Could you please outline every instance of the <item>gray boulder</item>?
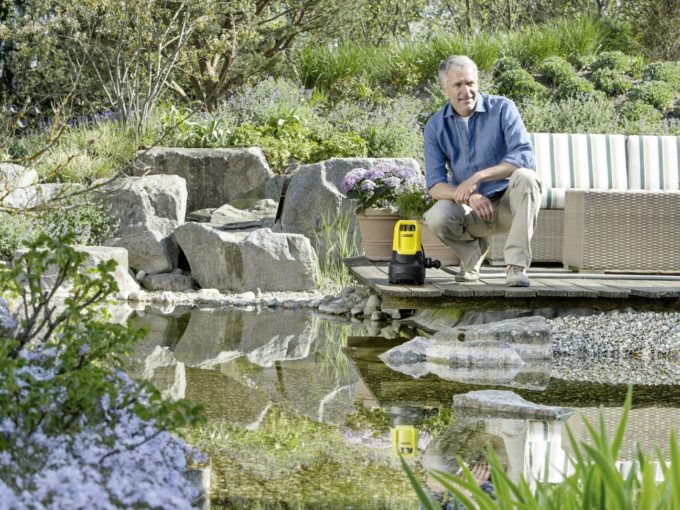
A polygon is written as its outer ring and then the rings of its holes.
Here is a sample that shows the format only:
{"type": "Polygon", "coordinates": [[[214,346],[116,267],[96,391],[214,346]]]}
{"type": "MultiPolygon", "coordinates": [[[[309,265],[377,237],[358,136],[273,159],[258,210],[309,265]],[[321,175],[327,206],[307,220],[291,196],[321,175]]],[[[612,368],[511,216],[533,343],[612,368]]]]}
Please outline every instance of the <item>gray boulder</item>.
{"type": "Polygon", "coordinates": [[[380,159],[352,158],[344,159],[334,158],[323,162],[300,166],[292,175],[286,193],[281,220],[281,231],[302,234],[315,241],[315,245],[321,258],[325,255],[325,246],[323,242],[317,244],[316,239],[321,234],[324,219],[331,221],[344,212],[351,215],[352,222],[349,233],[354,236],[354,209],[356,205],[353,200],[347,199],[340,190],[342,180],[349,171],[358,167],[371,168],[382,162],[391,162],[419,170],[419,165],[416,160],[408,158],[396,159],[380,159]]]}
{"type": "Polygon", "coordinates": [[[184,222],[186,213],[187,193],[185,179],[174,175],[124,178],[119,179],[95,189],[95,195],[106,204],[112,216],[118,220],[118,228],[114,237],[107,241],[106,245],[124,247],[129,251],[130,265],[137,271],[141,270],[148,274],[154,274],[171,271],[176,265],[179,251],[172,235],[175,228],[184,222]]]}
{"type": "Polygon", "coordinates": [[[456,411],[463,411],[468,414],[516,417],[535,420],[562,420],[572,415],[574,411],[569,408],[542,405],[528,401],[511,391],[495,390],[483,390],[470,392],[462,395],[454,395],[453,404],[456,411]]]}
{"type": "MultiPolygon", "coordinates": [[[[139,286],[132,276],[128,273],[128,255],[126,250],[122,248],[98,246],[75,246],[74,248],[79,252],[84,252],[87,256],[82,267],[84,271],[95,267],[101,262],[113,259],[116,263],[116,267],[113,273],[113,276],[119,288],[119,292],[134,292],[140,290],[139,286]]],[[[41,279],[41,285],[43,289],[51,289],[55,284],[58,273],[56,265],[51,265],[41,279]]],[[[69,296],[72,288],[72,282],[64,282],[56,293],[57,297],[65,297],[69,296]]],[[[20,254],[25,253],[28,249],[21,249],[16,252],[15,259],[20,254]]]]}
{"type": "Polygon", "coordinates": [[[72,193],[83,189],[83,185],[74,184],[49,183],[45,184],[38,184],[26,187],[15,188],[12,191],[0,192],[1,206],[12,209],[29,209],[38,207],[46,204],[58,198],[62,198],[72,193]]]}
{"type": "Polygon", "coordinates": [[[204,224],[185,224],[176,229],[174,236],[187,258],[193,277],[202,288],[214,288],[221,291],[242,292],[259,288],[264,291],[301,291],[315,288],[317,277],[317,264],[314,252],[308,239],[301,235],[274,233],[268,229],[260,229],[249,232],[224,232],[204,224]]]}
{"type": "Polygon", "coordinates": [[[256,200],[264,198],[273,198],[277,200],[281,191],[270,190],[270,181],[277,181],[275,174],[271,171],[260,148],[217,149],[160,148],[137,152],[134,171],[136,175],[149,174],[163,174],[178,175],[186,179],[188,194],[188,206],[190,211],[206,208],[216,208],[236,200],[256,200]]]}
{"type": "Polygon", "coordinates": [[[182,292],[193,289],[193,282],[191,277],[186,275],[171,273],[163,273],[161,274],[148,275],[143,278],[142,285],[147,289],[153,291],[163,291],[182,292]]]}
{"type": "Polygon", "coordinates": [[[36,170],[31,168],[27,168],[20,165],[5,163],[0,163],[0,198],[15,190],[32,186],[38,183],[39,176],[36,170]]]}
{"type": "Polygon", "coordinates": [[[226,230],[249,228],[253,228],[272,227],[276,218],[278,203],[271,199],[264,199],[259,201],[252,207],[248,209],[239,209],[231,205],[226,204],[212,212],[210,220],[210,224],[215,227],[226,230]]]}

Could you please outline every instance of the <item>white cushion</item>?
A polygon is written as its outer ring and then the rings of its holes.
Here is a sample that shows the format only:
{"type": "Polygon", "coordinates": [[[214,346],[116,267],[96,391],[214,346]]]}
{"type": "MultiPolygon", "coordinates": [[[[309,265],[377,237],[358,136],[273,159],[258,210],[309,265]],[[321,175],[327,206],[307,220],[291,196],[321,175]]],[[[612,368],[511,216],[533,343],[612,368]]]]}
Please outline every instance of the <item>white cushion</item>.
{"type": "Polygon", "coordinates": [[[672,136],[628,136],[627,147],[629,174],[629,189],[662,191],[680,190],[680,137],[672,136]]]}
{"type": "Polygon", "coordinates": [[[564,190],[573,188],[592,189],[627,189],[628,182],[627,173],[625,135],[587,134],[540,133],[531,133],[530,137],[536,153],[536,169],[543,186],[542,208],[559,209],[564,208],[564,190]]]}

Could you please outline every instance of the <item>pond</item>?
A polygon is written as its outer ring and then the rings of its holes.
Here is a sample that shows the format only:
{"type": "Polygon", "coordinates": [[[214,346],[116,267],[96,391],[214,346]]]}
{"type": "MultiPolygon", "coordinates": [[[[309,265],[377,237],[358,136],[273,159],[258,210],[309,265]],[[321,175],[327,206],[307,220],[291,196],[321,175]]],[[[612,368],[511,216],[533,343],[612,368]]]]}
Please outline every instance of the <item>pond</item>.
{"type": "Polygon", "coordinates": [[[472,377],[440,377],[431,372],[418,378],[388,368],[377,355],[420,334],[412,322],[366,323],[323,317],[311,310],[257,309],[178,309],[163,311],[151,308],[134,312],[128,321],[149,331],[131,357],[129,371],[136,376],[149,378],[167,397],[188,399],[203,404],[209,422],[198,430],[187,431],[187,439],[209,454],[212,471],[211,508],[418,508],[413,491],[392,450],[390,430],[400,425],[413,425],[419,432],[418,451],[407,461],[423,480],[426,466],[457,471],[457,455],[471,467],[488,441],[493,445],[510,476],[529,475],[548,481],[559,481],[561,470],[568,470],[569,443],[563,422],[511,419],[506,417],[467,415],[452,408],[452,396],[480,389],[510,389],[529,401],[554,406],[567,406],[577,411],[565,422],[579,440],[589,440],[582,416],[596,424],[600,411],[612,436],[620,418],[628,384],[636,373],[667,371],[677,376],[634,384],[634,404],[621,453],[621,470],[634,459],[637,444],[646,452],[667,454],[670,428],[680,421],[680,394],[677,378],[679,363],[664,361],[656,363],[634,361],[617,368],[632,377],[603,378],[599,376],[612,370],[612,362],[556,360],[525,379],[515,378],[512,384],[482,385],[472,377]]]}

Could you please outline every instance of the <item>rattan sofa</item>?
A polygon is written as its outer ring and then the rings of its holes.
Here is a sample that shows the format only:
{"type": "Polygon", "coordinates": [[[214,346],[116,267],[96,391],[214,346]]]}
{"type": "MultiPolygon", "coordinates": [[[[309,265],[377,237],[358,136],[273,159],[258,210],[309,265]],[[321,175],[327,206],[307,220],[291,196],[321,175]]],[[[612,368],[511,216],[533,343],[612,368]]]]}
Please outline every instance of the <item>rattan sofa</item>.
{"type": "Polygon", "coordinates": [[[566,191],[565,202],[563,264],[570,269],[593,271],[680,272],[680,137],[670,136],[629,136],[626,141],[628,189],[599,191],[591,189],[575,189],[566,191]]]}
{"type": "MultiPolygon", "coordinates": [[[[533,262],[561,263],[563,259],[563,229],[565,213],[565,201],[567,189],[577,188],[603,190],[628,188],[628,180],[626,160],[626,140],[625,135],[544,133],[531,133],[530,137],[535,150],[537,172],[542,182],[543,190],[542,202],[535,233],[532,242],[533,262]]],[[[490,238],[489,262],[493,265],[504,265],[503,249],[507,236],[497,235],[490,238]]]]}

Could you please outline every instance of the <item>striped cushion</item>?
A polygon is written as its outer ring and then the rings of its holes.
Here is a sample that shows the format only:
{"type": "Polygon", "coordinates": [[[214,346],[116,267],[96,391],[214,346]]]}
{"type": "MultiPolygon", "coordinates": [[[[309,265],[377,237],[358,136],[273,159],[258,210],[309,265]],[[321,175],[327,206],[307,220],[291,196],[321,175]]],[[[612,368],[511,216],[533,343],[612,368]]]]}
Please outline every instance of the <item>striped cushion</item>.
{"type": "Polygon", "coordinates": [[[595,189],[627,189],[626,145],[624,135],[541,133],[531,133],[530,137],[535,150],[537,172],[543,184],[542,208],[564,209],[564,190],[572,188],[595,189]]]}
{"type": "Polygon", "coordinates": [[[627,147],[629,174],[629,189],[655,190],[657,191],[680,190],[680,137],[672,136],[629,136],[627,142],[627,147]]]}

